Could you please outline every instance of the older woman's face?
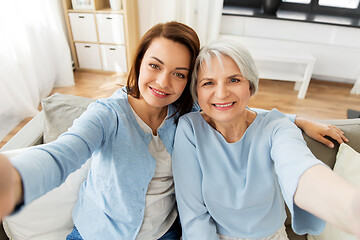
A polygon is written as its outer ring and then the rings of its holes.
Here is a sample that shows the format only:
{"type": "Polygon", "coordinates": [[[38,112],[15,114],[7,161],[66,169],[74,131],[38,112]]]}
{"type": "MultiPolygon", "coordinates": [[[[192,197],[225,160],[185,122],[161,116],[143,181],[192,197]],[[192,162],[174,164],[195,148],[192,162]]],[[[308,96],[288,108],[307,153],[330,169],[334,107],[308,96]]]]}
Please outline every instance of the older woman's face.
{"type": "Polygon", "coordinates": [[[245,110],[251,96],[250,89],[250,84],[248,80],[244,79],[240,70],[232,59],[227,56],[222,56],[222,65],[216,57],[212,57],[211,66],[204,64],[199,70],[197,85],[198,102],[204,113],[214,121],[219,123],[222,122],[230,122],[239,120],[245,110]]]}

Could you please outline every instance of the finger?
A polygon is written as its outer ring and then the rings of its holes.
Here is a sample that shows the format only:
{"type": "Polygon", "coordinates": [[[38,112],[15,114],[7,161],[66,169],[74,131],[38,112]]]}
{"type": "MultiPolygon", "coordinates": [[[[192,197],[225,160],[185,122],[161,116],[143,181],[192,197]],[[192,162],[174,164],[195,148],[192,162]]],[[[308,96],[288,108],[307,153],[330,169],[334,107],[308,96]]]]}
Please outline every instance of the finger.
{"type": "Polygon", "coordinates": [[[316,135],[318,136],[314,137],[314,139],[323,144],[329,147],[329,148],[333,148],[334,146],[334,145],[331,141],[320,135],[316,135]]]}
{"type": "MultiPolygon", "coordinates": [[[[349,141],[344,134],[345,133],[338,128],[334,126],[330,125],[329,127],[332,131],[337,133],[342,140],[343,142],[347,142],[349,141]]],[[[340,143],[339,140],[338,142],[340,143]]]]}
{"type": "Polygon", "coordinates": [[[337,129],[339,134],[344,141],[344,142],[348,142],[349,141],[346,137],[344,133],[344,132],[339,129],[337,129]]]}

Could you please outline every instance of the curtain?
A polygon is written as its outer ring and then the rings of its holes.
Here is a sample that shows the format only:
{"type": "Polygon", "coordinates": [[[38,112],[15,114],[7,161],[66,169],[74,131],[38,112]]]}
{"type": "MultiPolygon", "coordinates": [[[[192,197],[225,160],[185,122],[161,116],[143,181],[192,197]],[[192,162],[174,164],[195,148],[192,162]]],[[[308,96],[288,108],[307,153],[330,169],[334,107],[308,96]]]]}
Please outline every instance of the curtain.
{"type": "Polygon", "coordinates": [[[14,127],[22,120],[27,117],[36,115],[38,111],[38,107],[41,99],[49,95],[54,86],[69,86],[74,84],[74,80],[72,70],[71,56],[64,29],[62,11],[61,0],[10,0],[0,0],[0,104],[0,140],[14,127]]]}
{"type": "Polygon", "coordinates": [[[223,6],[223,0],[178,0],[179,2],[181,11],[179,20],[184,23],[194,28],[198,34],[202,45],[205,45],[218,38],[220,30],[221,19],[223,6]]]}
{"type": "Polygon", "coordinates": [[[217,38],[219,34],[223,4],[223,0],[138,0],[140,30],[141,36],[150,28],[154,25],[160,22],[173,21],[178,21],[186,24],[192,27],[198,34],[202,45],[203,45],[217,38]]]}

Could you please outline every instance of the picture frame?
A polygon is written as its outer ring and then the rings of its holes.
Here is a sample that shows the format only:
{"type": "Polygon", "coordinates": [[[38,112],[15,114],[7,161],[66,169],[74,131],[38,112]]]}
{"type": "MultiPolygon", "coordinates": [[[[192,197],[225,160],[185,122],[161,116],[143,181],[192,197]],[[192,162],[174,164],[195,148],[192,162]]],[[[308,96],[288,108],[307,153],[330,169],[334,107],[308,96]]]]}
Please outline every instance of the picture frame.
{"type": "Polygon", "coordinates": [[[95,9],[95,5],[94,0],[72,0],[72,5],[74,10],[93,10],[95,9]]]}

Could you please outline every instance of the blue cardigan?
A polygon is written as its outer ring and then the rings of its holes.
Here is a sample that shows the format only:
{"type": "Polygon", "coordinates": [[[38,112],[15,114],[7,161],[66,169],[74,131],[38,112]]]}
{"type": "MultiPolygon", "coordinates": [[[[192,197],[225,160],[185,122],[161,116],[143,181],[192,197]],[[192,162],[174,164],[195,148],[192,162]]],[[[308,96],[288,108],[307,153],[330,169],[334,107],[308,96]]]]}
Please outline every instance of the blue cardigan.
{"type": "MultiPolygon", "coordinates": [[[[14,166],[19,172],[23,180],[24,196],[24,206],[40,196],[63,183],[69,174],[79,168],[92,156],[92,163],[87,179],[82,185],[73,214],[75,224],[84,239],[135,239],[142,224],[145,207],[145,198],[148,185],[154,174],[156,162],[148,150],[148,146],[151,139],[151,134],[146,134],[138,124],[132,112],[126,93],[121,88],[109,98],[98,100],[90,105],[81,117],[75,121],[72,127],[55,141],[28,151],[11,159],[14,166]]],[[[158,133],[168,152],[172,154],[174,136],[176,127],[172,117],[159,129],[158,133]]],[[[168,116],[171,116],[174,111],[174,107],[169,105],[168,116]]]]}

